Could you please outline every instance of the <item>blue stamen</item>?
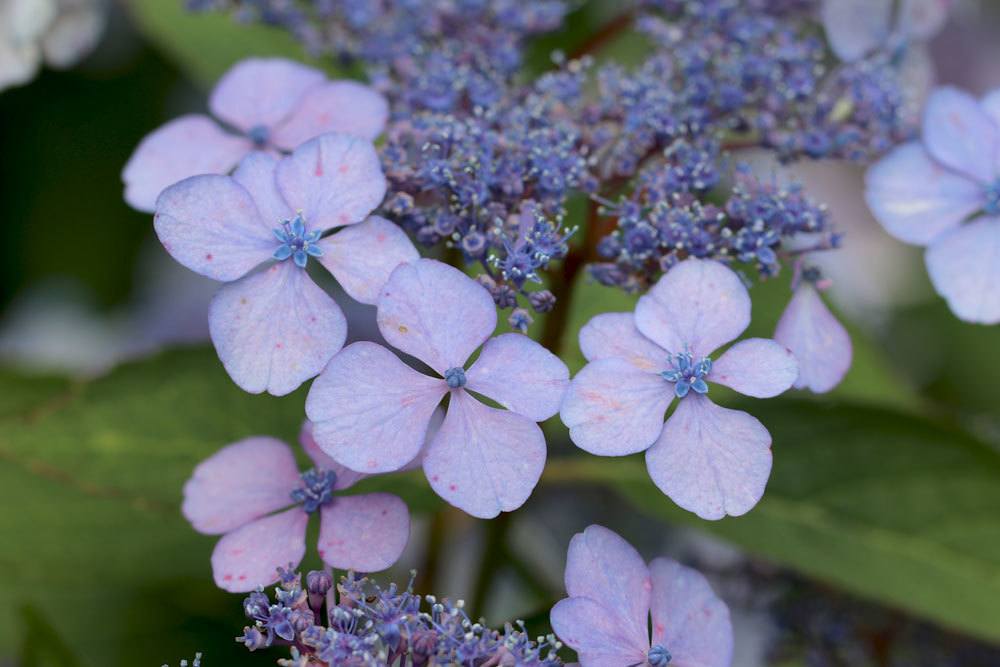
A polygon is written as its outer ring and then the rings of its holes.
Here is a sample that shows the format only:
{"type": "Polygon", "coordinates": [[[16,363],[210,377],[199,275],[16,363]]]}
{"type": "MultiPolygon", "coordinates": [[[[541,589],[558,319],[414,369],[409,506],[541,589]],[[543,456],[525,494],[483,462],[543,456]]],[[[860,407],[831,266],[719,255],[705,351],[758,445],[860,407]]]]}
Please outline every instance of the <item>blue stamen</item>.
{"type": "Polygon", "coordinates": [[[1000,179],[996,179],[991,185],[987,186],[985,194],[986,198],[983,210],[987,215],[1000,215],[1000,179]]]}
{"type": "Polygon", "coordinates": [[[307,513],[313,513],[322,506],[332,502],[334,489],[337,477],[335,471],[311,469],[301,475],[302,486],[292,491],[291,497],[294,502],[300,504],[307,513]]]}
{"type": "Polygon", "coordinates": [[[647,662],[652,667],[666,667],[672,659],[672,655],[670,653],[664,646],[657,644],[650,649],[647,655],[647,662]]]}
{"type": "Polygon", "coordinates": [[[262,148],[266,146],[269,141],[270,129],[263,125],[256,125],[250,129],[247,133],[248,138],[253,142],[256,148],[262,148]]]}
{"type": "Polygon", "coordinates": [[[692,390],[699,394],[706,394],[709,388],[704,378],[710,373],[712,366],[712,361],[709,357],[705,357],[696,362],[689,352],[672,355],[669,359],[671,368],[660,373],[663,378],[675,384],[674,391],[677,398],[683,398],[692,390]]]}
{"type": "Polygon", "coordinates": [[[318,257],[323,255],[322,248],[316,245],[323,231],[317,230],[307,233],[300,213],[291,221],[284,221],[281,227],[272,229],[280,244],[271,257],[279,262],[292,257],[295,264],[301,268],[306,268],[309,256],[318,257]]]}
{"type": "Polygon", "coordinates": [[[460,367],[454,367],[444,371],[444,377],[449,387],[453,389],[464,387],[467,381],[464,370],[460,367]]]}

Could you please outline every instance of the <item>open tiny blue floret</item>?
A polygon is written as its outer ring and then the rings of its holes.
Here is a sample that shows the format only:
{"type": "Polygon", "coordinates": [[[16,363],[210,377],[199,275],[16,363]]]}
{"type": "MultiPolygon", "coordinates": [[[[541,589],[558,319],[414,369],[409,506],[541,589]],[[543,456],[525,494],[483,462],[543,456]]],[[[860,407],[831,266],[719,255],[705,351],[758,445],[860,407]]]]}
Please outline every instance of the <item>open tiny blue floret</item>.
{"type": "Polygon", "coordinates": [[[309,256],[318,257],[323,255],[322,249],[316,244],[320,238],[322,231],[318,230],[306,233],[305,226],[302,216],[298,214],[293,221],[284,221],[281,227],[273,229],[274,236],[282,243],[273,253],[274,260],[283,261],[292,257],[295,264],[301,268],[306,267],[309,256]]]}
{"type": "Polygon", "coordinates": [[[453,389],[464,387],[467,381],[464,369],[459,367],[448,368],[444,373],[444,378],[446,381],[448,386],[453,389]]]}
{"type": "Polygon", "coordinates": [[[997,179],[991,184],[987,186],[985,193],[986,197],[983,209],[986,214],[991,215],[1000,215],[1000,179],[997,179]]]}
{"type": "Polygon", "coordinates": [[[664,646],[657,644],[650,649],[647,655],[647,661],[651,667],[666,667],[672,659],[672,655],[670,653],[664,646]]]}
{"type": "Polygon", "coordinates": [[[302,486],[291,492],[291,497],[294,502],[300,504],[307,513],[313,513],[322,506],[332,502],[334,489],[337,477],[335,471],[311,469],[301,474],[302,486]]]}
{"type": "Polygon", "coordinates": [[[659,374],[669,382],[675,383],[674,391],[677,398],[683,398],[692,390],[700,394],[706,394],[709,388],[705,379],[712,369],[712,360],[708,357],[704,357],[695,363],[693,357],[689,352],[684,352],[669,357],[671,368],[659,374]]]}

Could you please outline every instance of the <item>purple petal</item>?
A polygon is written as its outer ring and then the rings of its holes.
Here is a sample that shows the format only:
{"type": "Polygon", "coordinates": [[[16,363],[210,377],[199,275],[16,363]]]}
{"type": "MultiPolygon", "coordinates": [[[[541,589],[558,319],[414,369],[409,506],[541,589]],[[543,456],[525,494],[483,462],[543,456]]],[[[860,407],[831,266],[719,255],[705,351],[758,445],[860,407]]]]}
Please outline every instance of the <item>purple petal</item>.
{"type": "Polygon", "coordinates": [[[582,353],[589,362],[607,358],[618,358],[626,360],[641,370],[657,372],[664,369],[668,360],[667,352],[641,334],[635,325],[635,316],[631,313],[603,313],[594,317],[580,330],[579,340],[582,353]]]}
{"type": "Polygon", "coordinates": [[[187,179],[170,187],[159,196],[153,227],[165,249],[179,262],[195,272],[220,281],[236,280],[258,265],[270,258],[276,244],[272,232],[263,222],[250,194],[229,176],[203,175],[187,179]]]}
{"type": "Polygon", "coordinates": [[[332,359],[325,370],[312,385],[306,401],[306,414],[314,423],[314,437],[323,451],[350,469],[371,473],[398,470],[414,459],[423,445],[433,411],[448,389],[443,380],[428,377],[411,369],[386,348],[370,342],[357,342],[346,347],[332,359]]]}
{"type": "Polygon", "coordinates": [[[510,410],[538,422],[543,421],[557,413],[569,383],[569,370],[561,360],[538,343],[521,334],[507,333],[488,340],[478,358],[467,373],[468,388],[491,398],[510,410]]]}
{"type": "Polygon", "coordinates": [[[327,229],[360,222],[382,201],[386,190],[386,183],[374,145],[368,141],[341,134],[325,134],[301,145],[289,156],[283,159],[277,167],[277,179],[278,187],[284,198],[293,209],[302,212],[310,229],[327,229]]]}
{"type": "Polygon", "coordinates": [[[291,150],[308,140],[328,132],[336,132],[350,135],[371,141],[380,135],[388,118],[388,105],[386,99],[371,87],[352,81],[335,81],[316,86],[307,91],[287,119],[274,129],[272,140],[274,144],[287,150],[291,150]]]}
{"type": "Polygon", "coordinates": [[[211,558],[214,579],[217,586],[230,592],[249,592],[260,586],[267,586],[278,580],[277,568],[297,567],[305,554],[305,534],[309,516],[298,506],[281,513],[256,520],[223,536],[216,545],[211,558]]]}
{"type": "Polygon", "coordinates": [[[645,665],[649,642],[637,644],[626,637],[615,619],[603,606],[588,598],[577,597],[560,600],[553,608],[550,614],[550,620],[553,631],[562,642],[577,652],[581,665],[600,667],[618,667],[632,665],[645,665]]]}
{"type": "Polygon", "coordinates": [[[735,272],[719,262],[690,258],[676,265],[665,275],[638,301],[635,312],[636,326],[642,334],[673,354],[689,352],[697,358],[706,356],[719,347],[740,335],[749,324],[751,303],[746,288],[735,272]]]}
{"type": "Polygon", "coordinates": [[[652,643],[664,646],[673,655],[671,664],[704,667],[729,667],[733,654],[733,631],[728,608],[724,602],[716,596],[708,582],[701,573],[666,558],[656,558],[649,565],[652,581],[652,643]]]}
{"type": "Polygon", "coordinates": [[[491,335],[496,326],[496,308],[488,291],[461,271],[436,260],[422,259],[396,267],[378,299],[378,326],[386,341],[398,349],[419,359],[441,374],[453,367],[461,367],[472,353],[491,335]]]}
{"type": "Polygon", "coordinates": [[[996,89],[985,95],[980,101],[980,105],[984,111],[999,128],[1000,126],[1000,89],[996,89]]]}
{"type": "Polygon", "coordinates": [[[945,234],[928,247],[926,254],[926,262],[931,280],[937,292],[947,300],[950,308],[960,319],[970,322],[984,324],[995,324],[1000,322],[1000,217],[982,217],[945,234]]]}
{"type": "Polygon", "coordinates": [[[255,519],[292,504],[290,494],[299,484],[299,471],[290,448],[276,439],[267,437],[251,437],[225,447],[198,465],[184,487],[183,514],[197,531],[208,534],[219,534],[231,531],[255,519]]]}
{"type": "Polygon", "coordinates": [[[821,6],[821,19],[831,48],[838,58],[848,62],[860,59],[863,55],[880,47],[890,34],[893,8],[893,0],[824,0],[821,6]]]}
{"type": "Polygon", "coordinates": [[[202,174],[227,174],[252,147],[246,139],[226,133],[212,119],[202,115],[185,115],[171,121],[145,137],[130,157],[122,172],[125,189],[124,198],[129,205],[141,211],[151,212],[155,210],[157,197],[168,187],[189,177],[202,174]]]}
{"type": "Polygon", "coordinates": [[[301,270],[291,262],[281,262],[220,289],[210,304],[209,323],[210,334],[221,361],[236,384],[250,393],[266,392],[278,396],[292,392],[303,382],[317,375],[346,340],[346,321],[340,307],[301,270]]]}
{"type": "Polygon", "coordinates": [[[912,244],[925,245],[944,231],[953,227],[984,204],[985,199],[982,187],[964,176],[950,171],[933,161],[920,143],[912,142],[896,148],[871,167],[866,174],[866,201],[874,216],[889,233],[898,239],[912,244]]]}
{"type": "Polygon", "coordinates": [[[823,393],[829,391],[839,384],[851,366],[852,356],[852,344],[847,331],[828,309],[815,288],[805,283],[797,288],[777,325],[774,338],[792,351],[799,364],[799,371],[794,387],[807,388],[816,393],[823,393]]]}
{"type": "Polygon", "coordinates": [[[899,29],[906,37],[927,40],[939,32],[945,23],[954,0],[901,0],[898,19],[899,29]]]}
{"type": "MultiPolygon", "coordinates": [[[[263,223],[271,229],[278,228],[281,223],[294,217],[294,212],[284,199],[278,190],[275,175],[278,159],[272,154],[259,151],[254,151],[247,155],[240,163],[233,175],[233,179],[241,185],[249,192],[255,203],[263,223]]],[[[278,241],[272,236],[272,246],[277,247],[278,241]]]]}
{"type": "Polygon", "coordinates": [[[667,422],[659,439],[646,453],[647,468],[654,483],[677,504],[704,519],[719,519],[726,515],[739,516],[750,510],[762,497],[771,468],[771,436],[759,421],[747,413],[719,407],[703,396],[690,394],[681,401],[667,422]]]}
{"type": "Polygon", "coordinates": [[[572,538],[568,551],[565,578],[567,593],[571,598],[587,598],[600,604],[631,646],[648,649],[648,625],[651,586],[650,573],[639,553],[627,542],[613,531],[598,525],[591,525],[572,538]]]}
{"type": "Polygon", "coordinates": [[[386,569],[398,560],[408,542],[410,530],[410,516],[406,504],[396,496],[388,493],[372,493],[352,496],[337,496],[331,504],[322,508],[319,541],[319,553],[324,562],[334,568],[354,570],[361,572],[374,572],[386,569]]]}
{"type": "Polygon", "coordinates": [[[424,460],[425,473],[433,489],[445,500],[476,518],[493,518],[503,511],[513,511],[525,502],[538,482],[546,459],[546,445],[541,429],[530,419],[509,411],[494,409],[481,403],[463,390],[451,391],[450,402],[442,426],[428,446],[424,460]]]}
{"type": "Polygon", "coordinates": [[[249,58],[239,62],[227,71],[213,89],[209,102],[212,113],[245,132],[257,126],[272,127],[291,114],[308,90],[324,81],[325,77],[320,71],[289,60],[277,58],[249,58]]]}
{"type": "Polygon", "coordinates": [[[659,375],[641,370],[624,360],[611,358],[588,363],[572,380],[564,398],[560,413],[563,423],[570,428],[570,437],[577,446],[593,454],[604,456],[621,456],[645,450],[657,439],[663,427],[663,417],[674,396],[673,387],[659,375]]]}
{"type": "Polygon", "coordinates": [[[799,373],[798,364],[794,355],[783,345],[769,339],[751,338],[739,342],[732,346],[715,362],[707,379],[712,382],[727,386],[745,395],[760,398],[768,398],[779,395],[793,386],[799,373]]]}
{"type": "Polygon", "coordinates": [[[299,434],[299,441],[303,449],[318,469],[333,471],[336,475],[335,490],[343,490],[349,488],[362,479],[367,478],[367,474],[354,471],[340,464],[323,452],[316,442],[313,434],[314,425],[310,420],[305,420],[299,434]]]}
{"type": "Polygon", "coordinates": [[[357,301],[368,304],[374,304],[393,270],[402,263],[410,262],[419,258],[419,254],[405,233],[398,226],[378,216],[371,216],[364,222],[347,228],[319,242],[324,254],[318,259],[334,276],[347,293],[357,301]]]}
{"type": "Polygon", "coordinates": [[[944,165],[984,184],[991,182],[996,176],[995,158],[997,145],[997,127],[975,98],[968,93],[952,87],[939,87],[932,92],[926,103],[923,122],[923,141],[931,156],[944,165]]]}

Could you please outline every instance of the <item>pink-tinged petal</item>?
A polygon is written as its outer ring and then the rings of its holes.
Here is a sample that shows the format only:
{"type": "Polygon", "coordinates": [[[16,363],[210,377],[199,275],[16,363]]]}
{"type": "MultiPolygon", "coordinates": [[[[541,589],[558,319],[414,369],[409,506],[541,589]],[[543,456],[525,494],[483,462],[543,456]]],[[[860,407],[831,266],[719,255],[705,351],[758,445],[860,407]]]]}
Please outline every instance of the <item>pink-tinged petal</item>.
{"type": "Polygon", "coordinates": [[[165,249],[179,262],[195,272],[220,281],[236,280],[270,258],[277,243],[270,229],[265,226],[250,194],[230,177],[217,175],[202,175],[189,178],[170,187],[160,195],[154,220],[154,228],[165,249]]]}
{"type": "Polygon", "coordinates": [[[278,568],[297,567],[305,553],[305,534],[309,516],[298,506],[280,513],[256,520],[224,535],[216,545],[211,558],[214,579],[217,586],[229,592],[249,592],[260,586],[267,586],[278,580],[278,568]]]}
{"type": "Polygon", "coordinates": [[[332,359],[324,371],[312,385],[306,401],[306,414],[314,424],[313,436],[322,450],[341,464],[351,469],[368,473],[397,471],[417,456],[424,441],[433,412],[447,390],[445,382],[414,371],[389,350],[375,343],[357,342],[346,347],[332,359]]]}
{"type": "Polygon", "coordinates": [[[324,81],[326,77],[319,71],[290,60],[275,58],[249,58],[239,62],[227,71],[217,83],[209,99],[209,106],[213,114],[244,131],[260,126],[271,128],[290,115],[308,90],[324,81]]]}
{"type": "Polygon", "coordinates": [[[951,228],[983,205],[985,199],[982,187],[964,176],[948,170],[935,162],[919,143],[912,142],[897,147],[868,169],[866,176],[866,201],[874,216],[889,234],[907,243],[925,245],[946,230],[951,228]]]}
{"type": "Polygon", "coordinates": [[[831,48],[840,60],[851,62],[858,59],[881,46],[889,36],[893,10],[893,0],[824,0],[821,9],[821,19],[831,48]]]}
{"type": "Polygon", "coordinates": [[[799,368],[795,356],[784,345],[769,339],[751,338],[736,343],[714,362],[708,381],[727,386],[745,395],[758,398],[768,398],[776,396],[791,388],[799,375],[799,368]]]}
{"type": "Polygon", "coordinates": [[[747,290],[736,273],[719,262],[691,258],[681,262],[671,269],[638,301],[635,312],[636,326],[641,333],[664,349],[674,354],[689,352],[696,358],[703,357],[740,335],[750,322],[751,303],[747,290]]]}
{"type": "Polygon", "coordinates": [[[318,259],[334,276],[347,293],[357,301],[368,304],[376,303],[380,293],[395,268],[403,263],[415,261],[420,255],[403,230],[391,222],[378,216],[371,216],[364,222],[347,228],[318,242],[324,254],[318,259]]]}
{"type": "Polygon", "coordinates": [[[637,644],[625,636],[616,619],[599,603],[588,598],[567,598],[559,601],[550,612],[550,620],[553,631],[562,642],[578,653],[581,667],[623,667],[631,665],[645,665],[649,642],[637,644]]]}
{"type": "Polygon", "coordinates": [[[657,374],[640,370],[623,359],[609,358],[589,363],[573,378],[565,395],[560,411],[561,420],[570,430],[570,437],[577,446],[593,454],[604,456],[621,456],[645,450],[656,441],[663,427],[663,417],[674,396],[673,386],[657,374]]]}
{"type": "MultiPolygon", "coordinates": [[[[275,177],[276,168],[279,161],[274,155],[260,151],[253,151],[242,160],[233,174],[233,179],[249,192],[255,203],[263,223],[273,229],[278,228],[282,222],[293,219],[295,213],[289,206],[278,190],[275,177]]],[[[272,236],[272,245],[275,249],[280,243],[272,236]]]]}
{"type": "Polygon", "coordinates": [[[995,324],[1000,322],[1000,218],[985,216],[945,234],[928,247],[926,254],[926,262],[931,280],[937,292],[943,296],[956,316],[965,321],[983,324],[995,324]]]}
{"type": "Polygon", "coordinates": [[[433,489],[445,500],[476,518],[493,518],[503,511],[514,511],[527,500],[540,477],[546,458],[546,445],[541,429],[531,420],[515,413],[486,406],[462,390],[451,391],[450,402],[442,426],[428,445],[424,460],[424,471],[433,489]]]}
{"type": "Polygon", "coordinates": [[[317,375],[346,340],[347,324],[340,307],[295,264],[287,260],[221,288],[210,304],[209,315],[210,335],[221,361],[236,384],[250,393],[266,392],[278,396],[292,392],[303,382],[317,375]]]}
{"type": "Polygon", "coordinates": [[[602,526],[592,525],[573,537],[568,550],[565,578],[567,593],[571,598],[588,598],[600,604],[631,646],[639,648],[648,647],[648,622],[651,586],[650,573],[640,554],[627,542],[616,533],[602,526]]]}
{"type": "Polygon", "coordinates": [[[285,200],[295,211],[302,211],[309,229],[327,229],[360,222],[383,200],[387,185],[375,147],[370,141],[342,134],[325,134],[301,145],[289,156],[281,160],[277,168],[277,185],[285,200]]]}
{"type": "Polygon", "coordinates": [[[506,333],[491,339],[485,344],[479,357],[467,373],[468,389],[482,394],[496,401],[508,409],[538,422],[543,421],[557,413],[569,383],[569,369],[561,360],[538,343],[519,333],[506,333]]]}
{"type": "Polygon", "coordinates": [[[353,81],[334,81],[310,88],[296,106],[289,117],[274,129],[271,139],[274,144],[290,151],[302,143],[322,134],[333,132],[346,134],[372,141],[381,134],[388,117],[388,103],[382,95],[370,87],[353,81]]]}
{"type": "Polygon", "coordinates": [[[944,165],[984,184],[992,181],[997,173],[995,160],[998,138],[998,127],[973,96],[956,88],[947,86],[935,89],[928,98],[924,113],[923,126],[923,142],[932,157],[944,165]]]}
{"type": "Polygon", "coordinates": [[[212,119],[202,115],[185,115],[167,123],[145,137],[130,157],[121,174],[125,187],[124,198],[129,205],[141,211],[154,212],[159,194],[173,184],[195,175],[228,173],[251,148],[249,140],[224,132],[212,119]]]}
{"type": "Polygon", "coordinates": [[[666,558],[656,558],[649,565],[652,581],[652,643],[664,646],[672,655],[671,665],[706,667],[730,667],[733,655],[733,630],[727,605],[717,597],[706,579],[701,573],[666,558]]]}
{"type": "Polygon", "coordinates": [[[435,260],[421,259],[397,267],[384,287],[378,301],[377,324],[386,341],[398,349],[418,358],[442,374],[450,368],[463,366],[467,359],[492,333],[496,326],[496,309],[489,291],[457,269],[435,260]]]}
{"type": "Polygon", "coordinates": [[[197,531],[208,534],[222,534],[233,530],[257,518],[292,504],[290,493],[300,484],[299,471],[294,457],[289,447],[276,439],[267,437],[251,437],[225,447],[198,465],[184,487],[183,514],[197,531]]]}
{"type": "Polygon", "coordinates": [[[362,479],[369,476],[367,474],[354,471],[340,464],[326,454],[316,442],[313,433],[314,425],[310,420],[305,420],[299,434],[299,443],[318,469],[333,471],[336,475],[335,490],[343,490],[349,488],[362,479]]]}
{"type": "Polygon", "coordinates": [[[940,31],[947,19],[954,0],[901,0],[898,19],[899,29],[906,37],[927,40],[940,31]]]}
{"type": "Polygon", "coordinates": [[[779,321],[775,333],[775,340],[791,350],[798,361],[799,371],[794,386],[799,389],[806,388],[816,393],[825,393],[839,384],[851,366],[852,356],[852,344],[847,331],[828,309],[816,289],[810,285],[804,284],[797,288],[779,321]]]}
{"type": "Polygon", "coordinates": [[[659,439],[646,453],[647,468],[654,483],[679,506],[705,519],[719,519],[727,515],[738,516],[750,510],[762,497],[770,473],[772,460],[770,434],[758,420],[745,412],[719,407],[705,396],[689,394],[679,404],[668,420],[659,439]]]}
{"type": "Polygon", "coordinates": [[[580,330],[579,341],[582,353],[589,362],[607,358],[619,358],[628,361],[641,370],[659,372],[668,365],[668,356],[667,352],[641,334],[635,325],[635,319],[633,313],[603,313],[594,317],[580,330]]]}
{"type": "Polygon", "coordinates": [[[321,508],[321,520],[318,547],[321,558],[331,567],[366,572],[381,571],[393,565],[399,558],[408,542],[410,530],[410,516],[406,504],[397,496],[386,493],[373,493],[361,495],[335,497],[332,503],[321,508]]]}

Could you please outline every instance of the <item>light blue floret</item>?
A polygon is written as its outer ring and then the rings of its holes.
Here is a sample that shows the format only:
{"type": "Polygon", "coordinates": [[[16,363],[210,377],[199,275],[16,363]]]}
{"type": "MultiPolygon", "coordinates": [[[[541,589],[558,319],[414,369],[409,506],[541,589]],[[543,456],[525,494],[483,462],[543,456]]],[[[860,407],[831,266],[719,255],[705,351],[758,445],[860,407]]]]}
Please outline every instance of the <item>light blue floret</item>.
{"type": "Polygon", "coordinates": [[[295,264],[301,268],[306,267],[309,256],[318,257],[323,255],[322,249],[317,244],[323,231],[317,230],[307,233],[301,215],[297,215],[293,221],[284,221],[281,227],[273,229],[274,234],[281,244],[274,252],[272,256],[276,261],[283,261],[292,257],[295,264]]]}
{"type": "Polygon", "coordinates": [[[663,371],[660,375],[669,382],[675,383],[674,391],[677,398],[683,398],[692,390],[700,394],[706,394],[709,388],[705,380],[712,368],[712,361],[708,356],[694,363],[693,356],[688,352],[672,355],[669,359],[671,366],[669,370],[663,371]]]}

